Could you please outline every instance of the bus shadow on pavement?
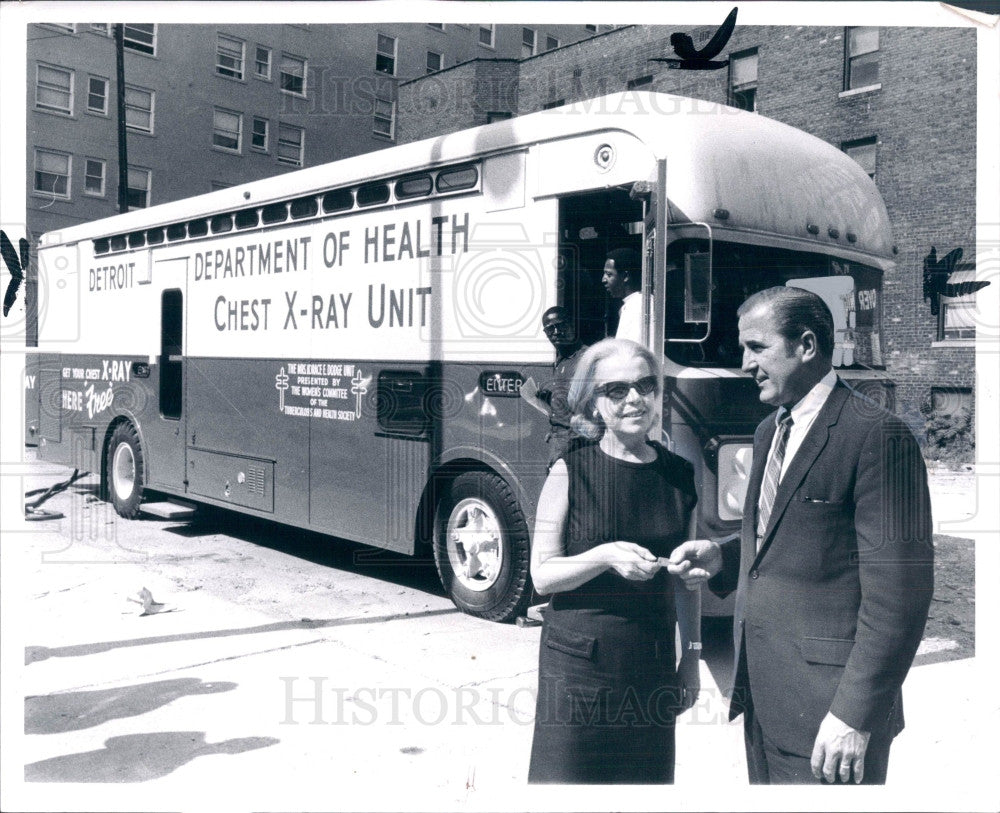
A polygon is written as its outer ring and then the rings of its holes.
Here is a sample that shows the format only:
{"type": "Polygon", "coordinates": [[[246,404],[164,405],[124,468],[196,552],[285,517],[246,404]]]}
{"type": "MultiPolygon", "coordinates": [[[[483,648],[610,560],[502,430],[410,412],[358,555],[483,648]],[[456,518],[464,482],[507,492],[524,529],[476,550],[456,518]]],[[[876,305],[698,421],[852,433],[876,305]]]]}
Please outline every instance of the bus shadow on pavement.
{"type": "Polygon", "coordinates": [[[164,531],[187,538],[196,538],[220,534],[261,547],[267,548],[324,567],[342,570],[407,587],[437,596],[445,595],[429,548],[412,556],[278,523],[267,519],[249,516],[211,506],[199,505],[197,514],[189,522],[167,526],[164,531]]]}
{"type": "Polygon", "coordinates": [[[148,781],[165,776],[198,757],[219,754],[235,755],[277,744],[280,740],[273,737],[249,737],[228,739],[218,743],[205,743],[205,731],[171,731],[116,736],[106,740],[102,749],[54,757],[25,765],[25,782],[133,783],[148,781]]]}
{"type": "Polygon", "coordinates": [[[282,621],[249,627],[184,633],[55,647],[25,646],[25,665],[58,657],[78,657],[105,652],[120,648],[205,639],[295,630],[314,629],[354,625],[372,624],[434,616],[458,614],[459,609],[453,607],[444,609],[397,613],[379,616],[370,616],[323,619],[306,618],[288,621],[282,621]]]}
{"type": "Polygon", "coordinates": [[[65,733],[94,727],[116,719],[138,716],[155,710],[183,697],[232,691],[239,684],[223,681],[205,682],[198,678],[191,677],[163,680],[92,691],[75,691],[25,697],[25,735],[65,733]]]}

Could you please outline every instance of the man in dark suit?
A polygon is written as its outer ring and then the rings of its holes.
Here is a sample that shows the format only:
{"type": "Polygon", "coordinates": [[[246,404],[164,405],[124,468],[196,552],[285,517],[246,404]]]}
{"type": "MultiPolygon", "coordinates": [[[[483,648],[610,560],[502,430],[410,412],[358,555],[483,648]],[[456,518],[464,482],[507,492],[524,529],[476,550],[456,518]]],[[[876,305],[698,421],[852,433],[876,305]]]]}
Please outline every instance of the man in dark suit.
{"type": "Polygon", "coordinates": [[[915,437],[899,419],[846,386],[832,370],[834,321],[822,298],[801,289],[780,287],[759,292],[745,301],[738,311],[742,369],[756,379],[760,400],[779,408],[757,427],[740,539],[720,541],[694,540],[675,550],[670,568],[693,590],[712,577],[708,586],[720,595],[737,590],[734,618],[735,665],[730,719],[743,712],[750,783],[885,782],[891,740],[903,728],[901,686],[921,641],[933,587],[933,546],[926,472],[915,437]]]}

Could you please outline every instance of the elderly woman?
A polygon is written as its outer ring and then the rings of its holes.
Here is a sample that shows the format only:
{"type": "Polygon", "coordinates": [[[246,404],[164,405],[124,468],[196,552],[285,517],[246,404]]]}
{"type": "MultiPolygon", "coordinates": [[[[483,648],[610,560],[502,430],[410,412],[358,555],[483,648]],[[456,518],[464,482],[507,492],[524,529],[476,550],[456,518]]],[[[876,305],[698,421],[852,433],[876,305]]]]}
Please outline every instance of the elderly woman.
{"type": "Polygon", "coordinates": [[[700,593],[684,589],[659,560],[688,538],[696,495],[691,464],[646,438],[661,406],[661,370],[650,352],[632,341],[606,339],[589,348],[579,361],[568,395],[573,427],[582,437],[551,468],[540,496],[532,545],[531,573],[537,592],[551,595],[541,636],[537,706],[528,782],[595,783],[672,783],[674,770],[674,717],[694,703],[699,687],[700,593]],[[675,624],[679,624],[682,651],[678,666],[675,651],[675,624]]]}

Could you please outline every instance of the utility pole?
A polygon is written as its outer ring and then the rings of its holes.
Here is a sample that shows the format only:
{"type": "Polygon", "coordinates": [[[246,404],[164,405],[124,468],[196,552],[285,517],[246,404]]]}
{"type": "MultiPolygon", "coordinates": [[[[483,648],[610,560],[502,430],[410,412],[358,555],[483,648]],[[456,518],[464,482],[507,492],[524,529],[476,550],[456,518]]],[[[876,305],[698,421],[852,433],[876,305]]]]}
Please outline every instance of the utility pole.
{"type": "Polygon", "coordinates": [[[119,213],[128,212],[128,168],[126,136],[127,132],[126,123],[124,61],[124,27],[122,23],[114,24],[114,36],[116,59],[117,134],[118,148],[118,201],[119,213]]]}

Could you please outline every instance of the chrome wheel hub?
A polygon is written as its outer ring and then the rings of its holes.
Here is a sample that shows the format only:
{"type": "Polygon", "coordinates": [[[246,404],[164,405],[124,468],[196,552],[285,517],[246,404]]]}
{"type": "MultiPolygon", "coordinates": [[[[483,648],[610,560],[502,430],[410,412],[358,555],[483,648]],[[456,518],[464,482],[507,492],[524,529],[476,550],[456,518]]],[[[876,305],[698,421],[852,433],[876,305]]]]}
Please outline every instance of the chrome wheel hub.
{"type": "Polygon", "coordinates": [[[500,573],[503,562],[502,539],[502,529],[495,513],[487,503],[477,498],[467,498],[458,503],[452,511],[448,523],[446,541],[448,557],[453,571],[459,582],[467,589],[478,592],[487,590],[494,585],[500,573]]]}

